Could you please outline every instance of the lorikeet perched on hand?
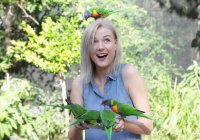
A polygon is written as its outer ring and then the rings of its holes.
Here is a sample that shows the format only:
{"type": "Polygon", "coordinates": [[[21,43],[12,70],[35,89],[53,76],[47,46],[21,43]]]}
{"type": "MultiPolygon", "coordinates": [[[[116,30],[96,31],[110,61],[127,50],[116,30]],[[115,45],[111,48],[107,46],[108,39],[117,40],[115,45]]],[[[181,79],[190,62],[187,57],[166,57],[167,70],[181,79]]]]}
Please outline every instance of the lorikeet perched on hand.
{"type": "Polygon", "coordinates": [[[70,127],[72,125],[74,125],[85,122],[85,123],[90,124],[95,126],[99,120],[100,118],[100,113],[98,111],[94,110],[88,110],[81,106],[82,105],[76,104],[70,103],[72,102],[68,99],[65,99],[65,100],[68,104],[67,110],[68,109],[73,113],[74,117],[77,120],[71,124],[70,123],[70,127]]]}
{"type": "Polygon", "coordinates": [[[87,110],[85,108],[78,104],[75,104],[71,103],[71,101],[67,99],[66,98],[66,102],[69,103],[67,105],[63,104],[48,105],[46,106],[50,106],[54,108],[60,108],[61,113],[63,111],[65,110],[63,109],[68,109],[70,113],[72,113],[74,116],[76,118],[84,114],[84,112],[85,114],[87,110]]]}
{"type": "Polygon", "coordinates": [[[77,118],[86,113],[87,111],[84,107],[78,104],[75,104],[71,103],[71,101],[67,99],[64,100],[69,104],[66,106],[66,109],[70,109],[69,110],[71,114],[71,111],[74,116],[74,118],[77,118]]]}
{"type": "Polygon", "coordinates": [[[106,17],[113,13],[114,11],[99,7],[95,8],[90,8],[89,10],[85,11],[84,16],[86,20],[91,17],[95,19],[102,17],[106,17]]]}
{"type": "Polygon", "coordinates": [[[102,103],[102,105],[106,106],[105,105],[109,106],[112,110],[114,112],[120,115],[121,117],[121,119],[123,119],[127,116],[132,116],[130,115],[142,117],[152,120],[153,120],[153,119],[149,117],[144,114],[145,112],[139,110],[135,108],[134,107],[124,103],[119,102],[113,99],[107,99],[109,100],[104,100],[102,103]]]}
{"type": "Polygon", "coordinates": [[[113,127],[117,126],[116,125],[116,120],[115,122],[116,118],[116,114],[113,112],[109,110],[103,110],[100,112],[101,122],[106,132],[107,136],[107,140],[111,140],[112,135],[112,131],[113,127]]]}
{"type": "Polygon", "coordinates": [[[71,125],[75,125],[81,123],[86,123],[91,125],[96,126],[97,124],[100,120],[100,112],[99,112],[95,110],[87,110],[86,113],[85,113],[79,117],[75,119],[77,120],[71,124],[70,123],[70,127],[71,125]]]}

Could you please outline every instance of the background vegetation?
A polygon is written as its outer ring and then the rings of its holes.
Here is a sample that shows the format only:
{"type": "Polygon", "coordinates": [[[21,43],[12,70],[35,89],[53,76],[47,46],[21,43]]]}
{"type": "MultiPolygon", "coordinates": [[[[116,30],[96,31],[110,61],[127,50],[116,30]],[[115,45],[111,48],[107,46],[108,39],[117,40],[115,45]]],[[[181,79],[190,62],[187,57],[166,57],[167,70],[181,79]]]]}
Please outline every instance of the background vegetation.
{"type": "MultiPolygon", "coordinates": [[[[143,1],[131,0],[109,0],[105,1],[93,0],[84,1],[70,0],[44,0],[46,1],[34,0],[29,1],[23,0],[1,0],[0,5],[0,91],[0,139],[9,139],[13,137],[20,137],[20,139],[47,140],[58,139],[66,139],[67,125],[68,119],[67,112],[62,112],[42,105],[47,104],[62,103],[64,98],[70,95],[66,84],[69,77],[72,79],[79,73],[79,55],[80,38],[85,27],[93,21],[93,18],[86,21],[83,18],[84,11],[90,7],[99,6],[114,10],[120,11],[107,17],[114,22],[120,33],[123,50],[123,63],[129,63],[136,66],[144,76],[149,88],[149,97],[152,110],[152,115],[156,120],[154,130],[150,136],[142,136],[146,140],[157,140],[186,139],[195,140],[200,138],[199,130],[200,128],[200,68],[198,60],[195,53],[190,59],[187,70],[179,64],[176,63],[177,57],[183,55],[184,50],[193,49],[185,43],[186,38],[182,36],[176,36],[177,32],[182,29],[178,27],[171,30],[168,26],[165,26],[161,20],[154,17],[151,12],[140,6],[143,1]],[[50,90],[46,90],[45,86],[50,86],[50,90]]],[[[153,4],[156,5],[156,0],[153,4]]]]}

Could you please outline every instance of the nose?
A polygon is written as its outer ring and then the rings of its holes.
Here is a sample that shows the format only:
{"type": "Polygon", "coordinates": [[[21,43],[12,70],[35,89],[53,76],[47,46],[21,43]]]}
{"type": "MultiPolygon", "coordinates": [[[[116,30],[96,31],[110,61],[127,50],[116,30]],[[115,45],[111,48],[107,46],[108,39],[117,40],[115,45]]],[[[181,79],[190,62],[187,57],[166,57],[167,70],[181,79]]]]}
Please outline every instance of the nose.
{"type": "Polygon", "coordinates": [[[97,50],[101,50],[105,48],[104,43],[101,41],[99,41],[97,45],[97,50]]]}

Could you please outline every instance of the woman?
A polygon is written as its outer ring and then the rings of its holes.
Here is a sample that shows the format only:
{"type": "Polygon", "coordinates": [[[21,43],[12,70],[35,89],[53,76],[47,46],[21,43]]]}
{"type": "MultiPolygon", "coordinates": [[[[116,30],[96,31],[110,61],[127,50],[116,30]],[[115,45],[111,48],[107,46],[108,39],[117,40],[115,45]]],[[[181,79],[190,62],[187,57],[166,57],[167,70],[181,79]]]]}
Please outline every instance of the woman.
{"type": "MultiPolygon", "coordinates": [[[[73,103],[77,103],[84,106],[86,109],[95,110],[99,111],[105,109],[101,104],[103,100],[109,99],[111,98],[127,104],[132,105],[138,109],[144,111],[148,116],[150,113],[150,109],[148,101],[147,93],[147,89],[143,79],[139,73],[137,69],[130,65],[121,64],[121,51],[120,42],[118,34],[111,21],[101,18],[94,21],[85,31],[82,39],[81,54],[81,72],[80,76],[76,77],[72,84],[71,96],[71,100],[73,103]]],[[[120,120],[116,118],[117,125],[114,129],[112,137],[113,139],[118,140],[141,139],[141,134],[150,134],[152,130],[153,126],[152,121],[144,118],[137,118],[134,116],[130,116],[132,117],[127,117],[125,121],[120,120]]],[[[85,136],[86,140],[102,140],[106,139],[106,134],[104,130],[91,128],[86,130],[85,136]]],[[[70,140],[82,140],[82,132],[85,128],[80,125],[76,126],[72,126],[69,131],[69,136],[68,134],[70,140]]],[[[74,123],[74,119],[72,115],[71,120],[74,123]]]]}

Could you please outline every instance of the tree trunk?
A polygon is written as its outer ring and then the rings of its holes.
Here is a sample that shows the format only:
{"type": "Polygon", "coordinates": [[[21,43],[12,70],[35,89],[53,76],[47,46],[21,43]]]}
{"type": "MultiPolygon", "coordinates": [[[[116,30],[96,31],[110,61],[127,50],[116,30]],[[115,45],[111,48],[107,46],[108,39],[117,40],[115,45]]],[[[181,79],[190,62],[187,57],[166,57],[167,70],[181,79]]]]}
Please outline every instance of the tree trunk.
{"type": "MultiPolygon", "coordinates": [[[[197,52],[196,58],[199,66],[200,64],[200,36],[196,36],[199,37],[197,39],[198,43],[197,52]]],[[[200,33],[200,4],[198,4],[198,19],[197,17],[198,23],[198,31],[196,31],[200,33]]]]}
{"type": "MultiPolygon", "coordinates": [[[[60,83],[62,91],[62,94],[63,104],[67,104],[66,103],[65,99],[67,98],[66,85],[66,81],[65,77],[63,73],[60,73],[59,75],[60,83]]],[[[66,120],[65,118],[66,124],[67,127],[69,123],[69,113],[67,109],[64,111],[65,115],[66,120]]],[[[66,138],[68,134],[68,128],[66,128],[66,138]]]]}
{"type": "MultiPolygon", "coordinates": [[[[7,9],[4,16],[2,17],[3,21],[2,19],[3,22],[4,32],[5,37],[4,44],[3,44],[5,52],[7,52],[9,49],[11,36],[12,30],[12,24],[14,17],[12,13],[13,6],[11,5],[7,5],[7,9]]],[[[8,72],[6,72],[6,77],[5,77],[8,88],[10,85],[10,76],[8,72]]]]}

